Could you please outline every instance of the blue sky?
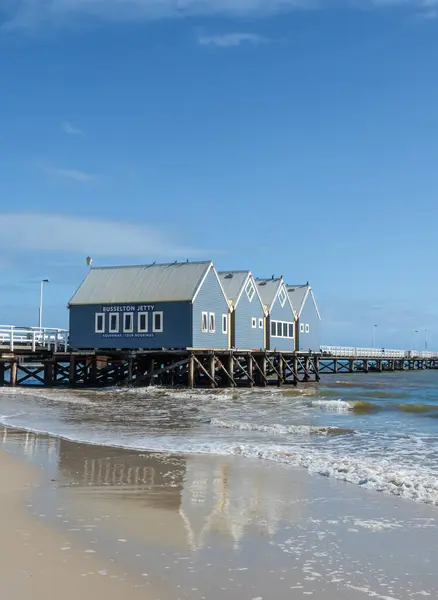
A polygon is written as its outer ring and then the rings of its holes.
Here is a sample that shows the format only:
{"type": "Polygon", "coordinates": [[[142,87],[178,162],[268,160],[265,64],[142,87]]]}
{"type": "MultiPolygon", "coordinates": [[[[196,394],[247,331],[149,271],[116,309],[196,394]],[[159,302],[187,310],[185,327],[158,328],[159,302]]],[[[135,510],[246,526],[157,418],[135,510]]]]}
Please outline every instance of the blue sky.
{"type": "Polygon", "coordinates": [[[23,324],[38,322],[39,280],[46,278],[44,321],[47,326],[67,325],[66,303],[86,273],[85,258],[90,253],[94,265],[122,264],[212,258],[219,269],[251,268],[256,276],[283,275],[290,284],[311,281],[323,318],[324,343],[370,346],[373,324],[377,324],[377,345],[398,347],[423,346],[424,330],[428,330],[429,346],[438,349],[437,206],[438,172],[438,0],[125,0],[7,0],[0,6],[0,269],[0,322],[23,324]]]}

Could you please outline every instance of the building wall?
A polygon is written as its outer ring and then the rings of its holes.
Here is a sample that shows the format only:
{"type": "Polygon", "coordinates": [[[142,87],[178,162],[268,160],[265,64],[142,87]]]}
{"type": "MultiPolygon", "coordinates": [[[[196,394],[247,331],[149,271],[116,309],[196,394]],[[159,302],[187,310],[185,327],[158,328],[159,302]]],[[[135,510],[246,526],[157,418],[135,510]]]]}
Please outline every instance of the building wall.
{"type": "Polygon", "coordinates": [[[117,304],[74,306],[70,307],[70,344],[73,349],[79,349],[100,348],[104,349],[115,348],[127,348],[131,349],[146,348],[152,349],[159,348],[183,348],[192,346],[192,307],[191,302],[167,302],[150,304],[146,302],[142,304],[123,305],[117,304]],[[153,332],[152,321],[154,312],[163,312],[163,332],[153,332]],[[123,313],[133,313],[133,333],[123,333],[123,313]],[[109,320],[111,314],[119,314],[119,333],[109,332],[109,320]],[[146,313],[148,322],[148,332],[139,332],[138,313],[146,313]],[[105,331],[101,333],[96,333],[96,314],[104,314],[105,331]]]}
{"type": "Polygon", "coordinates": [[[213,269],[210,269],[202,287],[195,300],[193,307],[193,347],[198,348],[206,348],[225,349],[229,347],[229,338],[228,333],[222,333],[222,315],[227,315],[228,329],[230,328],[229,308],[213,269]],[[206,312],[209,320],[210,313],[215,314],[215,333],[209,331],[205,332],[202,331],[202,312],[206,312]]]}
{"type": "MultiPolygon", "coordinates": [[[[280,321],[294,324],[294,314],[288,301],[287,300],[282,308],[278,297],[277,297],[271,310],[268,321],[267,339],[268,343],[267,342],[268,349],[273,350],[275,349],[283,351],[293,351],[295,348],[294,338],[272,337],[272,321],[280,321]]],[[[294,328],[292,325],[292,330],[294,333],[294,328]]]]}
{"type": "Polygon", "coordinates": [[[320,325],[321,323],[318,317],[312,297],[309,295],[303,309],[299,320],[297,323],[298,335],[297,342],[298,350],[303,351],[319,351],[320,347],[320,325]]]}
{"type": "Polygon", "coordinates": [[[233,341],[235,349],[256,350],[263,349],[265,344],[264,333],[265,321],[263,308],[256,293],[250,302],[244,290],[234,312],[233,318],[234,324],[233,341]],[[252,319],[256,318],[256,327],[252,328],[252,319]],[[262,327],[259,326],[259,322],[261,322],[262,327]]]}

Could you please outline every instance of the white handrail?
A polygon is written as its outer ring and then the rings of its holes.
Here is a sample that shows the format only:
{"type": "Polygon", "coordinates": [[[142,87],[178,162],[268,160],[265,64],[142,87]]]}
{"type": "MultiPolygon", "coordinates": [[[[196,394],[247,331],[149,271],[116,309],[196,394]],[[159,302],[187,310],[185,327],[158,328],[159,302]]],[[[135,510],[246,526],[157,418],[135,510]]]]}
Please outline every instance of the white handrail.
{"type": "Polygon", "coordinates": [[[382,348],[378,349],[374,348],[340,347],[342,346],[321,346],[322,357],[333,358],[348,358],[353,359],[357,358],[382,359],[438,359],[438,352],[411,350],[390,349],[382,348]]]}
{"type": "Polygon", "coordinates": [[[0,325],[0,348],[10,350],[11,352],[19,348],[28,348],[33,352],[41,348],[51,349],[56,352],[60,349],[65,350],[68,348],[68,339],[69,333],[67,329],[53,328],[25,327],[19,327],[11,325],[0,325]]]}

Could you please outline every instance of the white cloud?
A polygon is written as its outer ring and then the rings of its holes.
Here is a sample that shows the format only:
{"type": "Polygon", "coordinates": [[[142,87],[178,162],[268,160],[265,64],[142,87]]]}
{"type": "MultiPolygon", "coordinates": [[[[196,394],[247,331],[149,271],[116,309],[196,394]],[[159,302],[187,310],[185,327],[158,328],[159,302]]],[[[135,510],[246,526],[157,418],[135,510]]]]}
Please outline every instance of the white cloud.
{"type": "Polygon", "coordinates": [[[252,16],[267,15],[295,10],[324,9],[334,6],[365,8],[392,7],[404,7],[419,11],[429,12],[438,7],[438,0],[9,0],[6,22],[5,28],[26,27],[47,24],[64,24],[87,17],[109,20],[124,20],[155,19],[188,16],[252,16]]]}
{"type": "Polygon", "coordinates": [[[32,252],[70,253],[85,255],[115,257],[141,257],[143,261],[152,257],[184,260],[200,254],[195,249],[181,245],[175,240],[174,236],[151,226],[118,221],[103,220],[92,218],[40,213],[0,213],[0,248],[9,254],[32,252]]]}
{"type": "Polygon", "coordinates": [[[52,174],[58,177],[70,179],[80,182],[90,182],[96,179],[95,175],[80,170],[64,168],[57,168],[53,167],[48,169],[49,174],[52,174]]]}
{"type": "Polygon", "coordinates": [[[269,41],[265,38],[256,34],[246,33],[231,33],[220,35],[198,36],[198,43],[201,45],[223,47],[234,47],[243,44],[251,44],[256,45],[269,41]]]}
{"type": "Polygon", "coordinates": [[[78,135],[82,136],[85,135],[84,132],[72,124],[68,122],[63,122],[61,126],[65,133],[69,135],[78,135]]]}

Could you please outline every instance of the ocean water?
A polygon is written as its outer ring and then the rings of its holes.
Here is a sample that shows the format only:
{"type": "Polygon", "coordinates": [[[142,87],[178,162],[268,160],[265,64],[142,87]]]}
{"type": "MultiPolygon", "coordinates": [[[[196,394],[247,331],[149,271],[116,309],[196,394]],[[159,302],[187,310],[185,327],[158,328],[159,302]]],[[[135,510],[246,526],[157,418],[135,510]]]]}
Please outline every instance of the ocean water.
{"type": "Polygon", "coordinates": [[[93,390],[49,390],[0,388],[0,424],[61,437],[68,440],[157,452],[234,455],[280,463],[307,470],[311,475],[331,477],[380,492],[397,495],[412,501],[438,505],[438,371],[423,371],[402,373],[338,375],[326,378],[323,382],[298,389],[180,390],[157,388],[124,388],[93,390]]]}

